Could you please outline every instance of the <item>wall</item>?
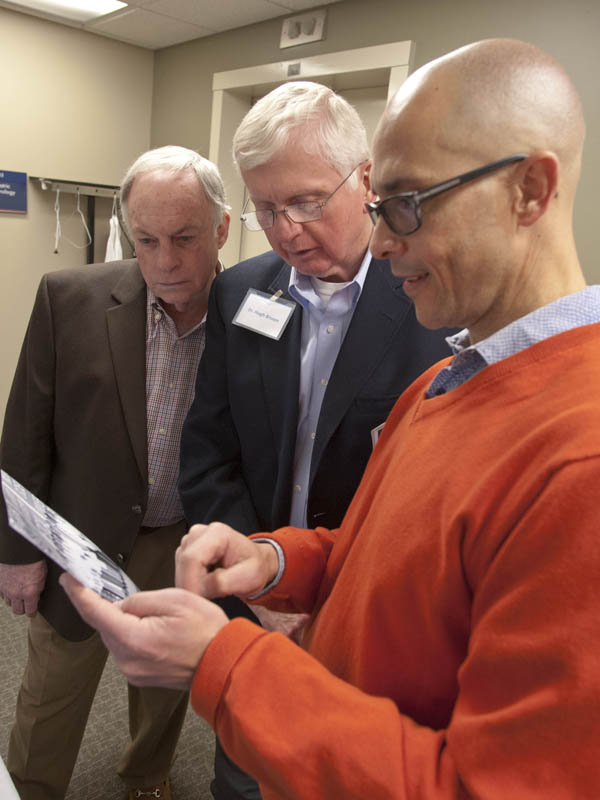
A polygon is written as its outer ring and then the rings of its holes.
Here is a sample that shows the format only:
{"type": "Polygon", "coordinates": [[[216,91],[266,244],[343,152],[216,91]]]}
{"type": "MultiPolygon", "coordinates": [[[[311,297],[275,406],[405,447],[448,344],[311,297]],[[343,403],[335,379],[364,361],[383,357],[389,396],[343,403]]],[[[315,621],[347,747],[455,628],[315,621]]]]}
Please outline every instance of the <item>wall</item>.
{"type": "MultiPolygon", "coordinates": [[[[279,51],[281,18],[165,49],[156,53],[92,34],[0,8],[0,33],[3,67],[0,71],[0,169],[66,179],[118,184],[126,166],[150,145],[181,144],[208,154],[210,127],[212,74],[219,71],[407,39],[416,42],[416,66],[469,41],[495,36],[510,36],[531,41],[552,53],[565,65],[582,94],[588,126],[584,169],[576,206],[576,234],[580,256],[589,282],[600,282],[600,267],[595,264],[600,247],[596,187],[600,168],[600,94],[597,89],[600,59],[596,36],[600,28],[600,4],[593,0],[453,0],[348,0],[328,6],[327,40],[279,51]]],[[[3,312],[0,316],[0,409],[2,413],[37,284],[43,271],[85,263],[85,252],[62,243],[59,254],[54,256],[54,196],[30,185],[28,215],[0,215],[0,249],[3,272],[3,312]]],[[[77,243],[83,243],[83,229],[73,213],[74,196],[62,196],[62,231],[77,243]]],[[[110,201],[98,200],[97,258],[103,255],[110,201]]]]}
{"type": "Polygon", "coordinates": [[[195,148],[207,156],[209,144],[212,74],[219,71],[402,40],[413,40],[416,44],[416,67],[446,52],[471,41],[498,36],[525,39],[548,51],[564,65],[581,93],[586,115],[588,130],[583,172],[577,199],[575,231],[580,257],[588,282],[600,282],[600,265],[596,262],[600,247],[600,226],[597,222],[597,185],[600,172],[600,94],[598,90],[600,55],[597,38],[600,27],[600,3],[594,0],[480,0],[345,0],[327,7],[327,40],[279,51],[281,20],[277,19],[161,50],[156,54],[152,128],[152,146],[175,143],[195,148]]]}
{"type": "MultiPolygon", "coordinates": [[[[0,72],[0,170],[25,172],[29,175],[118,185],[128,164],[149,147],[154,53],[76,29],[0,8],[0,36],[3,66],[0,72]]],[[[55,195],[28,182],[28,215],[0,214],[0,246],[2,273],[2,312],[0,319],[0,418],[3,410],[40,275],[50,270],[82,264],[88,259],[86,249],[77,249],[62,240],[58,254],[54,255],[55,195]]],[[[83,226],[74,212],[76,196],[61,194],[61,223],[64,234],[78,244],[86,242],[83,226]]],[[[96,199],[97,233],[96,259],[104,256],[111,200],[96,199]]],[[[80,203],[85,214],[86,200],[80,203]]]]}

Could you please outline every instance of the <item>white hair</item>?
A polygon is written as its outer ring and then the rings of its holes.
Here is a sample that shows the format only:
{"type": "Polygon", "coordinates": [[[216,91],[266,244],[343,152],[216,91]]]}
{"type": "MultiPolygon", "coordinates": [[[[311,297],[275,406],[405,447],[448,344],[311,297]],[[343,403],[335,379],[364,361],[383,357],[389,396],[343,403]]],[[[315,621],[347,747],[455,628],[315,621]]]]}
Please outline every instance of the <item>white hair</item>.
{"type": "Polygon", "coordinates": [[[127,205],[133,182],[138,175],[156,171],[164,171],[174,174],[187,170],[192,170],[196,175],[213,211],[216,227],[222,221],[224,212],[230,209],[226,202],[224,185],[218,169],[213,163],[193,150],[179,146],[164,146],[144,152],[128,169],[122,181],[120,192],[120,201],[123,220],[128,231],[130,230],[127,205]]]}
{"type": "MultiPolygon", "coordinates": [[[[343,98],[327,87],[313,82],[298,81],[283,84],[259,100],[245,116],[234,135],[233,144],[233,156],[235,164],[240,171],[252,169],[269,161],[294,137],[294,142],[306,152],[321,157],[344,177],[359,164],[370,158],[370,154],[365,127],[356,110],[343,98]]],[[[351,181],[356,185],[354,174],[351,181]]]]}

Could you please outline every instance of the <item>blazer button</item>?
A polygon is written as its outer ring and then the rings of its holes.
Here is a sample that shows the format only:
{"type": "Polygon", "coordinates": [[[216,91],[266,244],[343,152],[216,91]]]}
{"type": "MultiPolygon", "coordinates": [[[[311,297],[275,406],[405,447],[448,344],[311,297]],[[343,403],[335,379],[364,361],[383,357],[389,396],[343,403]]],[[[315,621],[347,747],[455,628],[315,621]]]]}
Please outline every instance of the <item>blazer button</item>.
{"type": "Polygon", "coordinates": [[[137,514],[141,514],[142,513],[142,509],[141,505],[133,505],[131,508],[132,511],[137,514]]]}
{"type": "Polygon", "coordinates": [[[117,562],[120,564],[124,564],[125,562],[125,555],[122,553],[118,553],[116,557],[117,562]]]}

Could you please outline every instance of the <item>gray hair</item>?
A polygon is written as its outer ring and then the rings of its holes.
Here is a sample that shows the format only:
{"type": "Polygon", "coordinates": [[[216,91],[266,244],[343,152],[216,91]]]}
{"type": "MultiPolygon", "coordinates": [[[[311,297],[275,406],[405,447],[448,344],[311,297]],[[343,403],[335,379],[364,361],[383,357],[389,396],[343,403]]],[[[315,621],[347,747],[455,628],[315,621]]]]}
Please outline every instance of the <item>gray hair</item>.
{"type": "Polygon", "coordinates": [[[120,202],[123,219],[126,229],[130,230],[127,205],[132,186],[136,177],[141,174],[156,171],[164,171],[174,174],[190,169],[194,171],[214,213],[215,226],[219,225],[223,218],[224,212],[230,209],[226,202],[224,185],[218,169],[213,163],[193,150],[179,146],[164,146],[144,152],[128,169],[123,179],[120,190],[120,202]]]}
{"type": "MultiPolygon", "coordinates": [[[[371,158],[365,128],[356,110],[343,98],[327,87],[313,82],[297,81],[283,84],[259,100],[245,116],[234,135],[233,144],[233,157],[238,170],[250,170],[271,160],[288,142],[297,129],[302,129],[302,135],[294,141],[308,153],[321,157],[344,177],[360,163],[371,158]]],[[[356,186],[354,174],[351,181],[356,186]]]]}

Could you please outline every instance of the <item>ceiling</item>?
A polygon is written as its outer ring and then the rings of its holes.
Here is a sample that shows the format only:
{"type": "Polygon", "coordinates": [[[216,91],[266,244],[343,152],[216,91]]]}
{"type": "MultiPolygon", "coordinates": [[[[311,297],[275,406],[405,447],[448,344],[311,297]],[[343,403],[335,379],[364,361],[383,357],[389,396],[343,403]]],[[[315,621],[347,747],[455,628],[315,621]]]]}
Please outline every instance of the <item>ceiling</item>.
{"type": "Polygon", "coordinates": [[[1,6],[72,26],[146,48],[155,50],[228,30],[303,11],[336,2],[341,0],[128,0],[128,7],[83,24],[71,21],[54,14],[48,14],[20,6],[18,0],[0,2],[1,6]]]}

